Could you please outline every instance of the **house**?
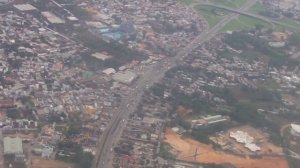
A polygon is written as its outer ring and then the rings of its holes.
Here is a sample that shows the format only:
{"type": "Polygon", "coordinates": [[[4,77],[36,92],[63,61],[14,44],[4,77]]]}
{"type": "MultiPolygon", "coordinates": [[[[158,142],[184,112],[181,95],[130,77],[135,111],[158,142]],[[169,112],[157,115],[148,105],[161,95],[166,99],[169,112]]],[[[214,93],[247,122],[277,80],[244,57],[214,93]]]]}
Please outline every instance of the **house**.
{"type": "Polygon", "coordinates": [[[1,99],[0,102],[0,108],[11,108],[16,107],[15,103],[13,99],[1,99]]]}

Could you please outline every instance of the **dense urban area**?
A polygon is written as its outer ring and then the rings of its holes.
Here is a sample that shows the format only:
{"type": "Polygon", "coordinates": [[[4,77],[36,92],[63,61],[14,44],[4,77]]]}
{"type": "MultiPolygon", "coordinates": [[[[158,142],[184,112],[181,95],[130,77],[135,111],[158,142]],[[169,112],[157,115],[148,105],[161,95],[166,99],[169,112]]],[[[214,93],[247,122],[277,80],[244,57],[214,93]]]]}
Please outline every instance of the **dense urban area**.
{"type": "Polygon", "coordinates": [[[0,168],[300,168],[300,0],[0,0],[0,168]]]}

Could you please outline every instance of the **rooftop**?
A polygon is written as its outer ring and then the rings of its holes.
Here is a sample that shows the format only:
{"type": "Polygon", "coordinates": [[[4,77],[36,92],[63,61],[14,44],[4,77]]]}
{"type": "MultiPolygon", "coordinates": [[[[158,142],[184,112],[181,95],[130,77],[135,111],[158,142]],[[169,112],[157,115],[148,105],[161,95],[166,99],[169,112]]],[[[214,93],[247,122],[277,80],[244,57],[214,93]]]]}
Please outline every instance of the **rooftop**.
{"type": "Polygon", "coordinates": [[[124,83],[127,84],[131,84],[132,82],[137,76],[135,73],[128,71],[126,72],[119,72],[113,75],[113,79],[117,81],[118,82],[124,83]]]}
{"type": "Polygon", "coordinates": [[[295,124],[291,124],[292,129],[298,133],[300,133],[300,125],[295,124]]]}
{"type": "Polygon", "coordinates": [[[108,59],[112,58],[112,56],[107,54],[101,53],[97,53],[99,52],[92,54],[92,57],[99,59],[103,61],[107,60],[108,59]]]}
{"type": "Polygon", "coordinates": [[[14,5],[14,7],[21,11],[28,11],[37,10],[37,8],[36,8],[30,4],[17,4],[19,5],[14,5]]]}
{"type": "Polygon", "coordinates": [[[3,139],[4,147],[4,154],[19,154],[23,153],[22,140],[22,139],[17,137],[15,138],[6,137],[3,139]]]}
{"type": "Polygon", "coordinates": [[[55,15],[54,14],[47,11],[43,12],[41,12],[44,17],[46,17],[49,22],[54,24],[58,24],[65,23],[65,21],[55,15]]]}

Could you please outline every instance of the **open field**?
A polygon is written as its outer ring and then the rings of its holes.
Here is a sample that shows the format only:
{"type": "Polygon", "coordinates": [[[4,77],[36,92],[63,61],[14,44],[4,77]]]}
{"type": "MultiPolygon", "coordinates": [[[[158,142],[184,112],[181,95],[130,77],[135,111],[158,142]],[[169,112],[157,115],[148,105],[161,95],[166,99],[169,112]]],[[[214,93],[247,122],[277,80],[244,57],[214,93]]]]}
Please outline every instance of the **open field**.
{"type": "Polygon", "coordinates": [[[213,10],[217,9],[215,8],[210,6],[202,5],[196,5],[195,8],[195,10],[199,12],[199,14],[203,16],[206,20],[208,23],[210,27],[212,27],[217,24],[217,23],[223,19],[223,17],[215,14],[213,11],[213,10]]]}
{"type": "Polygon", "coordinates": [[[249,10],[249,12],[256,14],[259,14],[260,12],[264,12],[265,10],[264,6],[259,2],[256,2],[256,4],[252,6],[249,10]]]}
{"type": "Polygon", "coordinates": [[[288,168],[287,162],[285,158],[279,157],[264,157],[261,159],[253,159],[241,157],[225,153],[226,152],[218,151],[214,150],[211,145],[203,144],[189,138],[182,138],[171,130],[167,129],[165,136],[165,142],[175,149],[178,153],[177,158],[180,160],[190,161],[194,161],[194,157],[187,157],[193,155],[197,147],[199,154],[203,153],[196,159],[196,162],[201,163],[214,163],[218,164],[230,162],[239,168],[270,168],[274,167],[279,168],[288,168]]]}
{"type": "Polygon", "coordinates": [[[233,31],[235,31],[247,29],[252,29],[256,27],[256,25],[261,25],[267,28],[272,28],[272,26],[271,24],[261,20],[245,16],[239,16],[239,18],[235,20],[232,21],[225,26],[221,31],[223,31],[223,32],[228,30],[233,31]]]}
{"type": "Polygon", "coordinates": [[[189,5],[193,3],[195,1],[193,0],[180,0],[181,2],[187,5],[189,5]]]}
{"type": "MultiPolygon", "coordinates": [[[[300,23],[292,19],[282,16],[281,18],[277,19],[275,19],[282,23],[288,25],[294,26],[295,27],[299,27],[299,28],[295,29],[293,29],[291,30],[300,31],[300,25],[300,23]]],[[[258,2],[253,6],[249,9],[250,14],[251,13],[260,15],[259,14],[266,11],[265,7],[259,2],[258,2]]],[[[279,25],[275,25],[275,30],[278,31],[283,31],[285,29],[290,29],[290,28],[283,26],[279,25]]]]}
{"type": "Polygon", "coordinates": [[[74,166],[70,164],[60,161],[51,160],[41,159],[34,159],[32,160],[32,164],[31,168],[73,168],[74,166]]]}
{"type": "Polygon", "coordinates": [[[224,6],[234,8],[238,8],[240,7],[248,1],[246,0],[210,0],[211,2],[215,4],[224,6]]]}

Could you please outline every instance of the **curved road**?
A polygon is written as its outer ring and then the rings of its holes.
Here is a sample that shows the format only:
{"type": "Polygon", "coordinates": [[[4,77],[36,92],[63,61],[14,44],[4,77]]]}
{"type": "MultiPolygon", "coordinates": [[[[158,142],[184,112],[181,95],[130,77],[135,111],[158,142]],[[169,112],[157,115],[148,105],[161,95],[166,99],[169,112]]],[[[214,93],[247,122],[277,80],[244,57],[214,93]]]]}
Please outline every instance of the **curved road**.
{"type": "MultiPolygon", "coordinates": [[[[132,86],[134,88],[131,94],[127,97],[123,99],[118,109],[114,113],[114,115],[108,127],[102,135],[98,141],[97,146],[98,150],[93,163],[93,168],[111,168],[113,155],[112,150],[113,147],[118,141],[125,125],[124,119],[126,120],[129,116],[129,114],[134,112],[142,97],[144,90],[148,87],[161,80],[164,76],[165,72],[167,72],[169,68],[177,65],[177,62],[188,56],[189,53],[200,45],[214,37],[223,27],[238,16],[240,14],[234,13],[227,16],[217,24],[209,30],[202,33],[193,40],[174,57],[168,58],[151,65],[147,67],[145,74],[138,79],[132,86]]],[[[255,4],[257,0],[250,0],[240,8],[240,11],[245,11],[255,4]]]]}
{"type": "Polygon", "coordinates": [[[248,12],[246,11],[248,10],[239,9],[235,9],[220,5],[204,2],[196,2],[189,5],[194,8],[195,6],[199,5],[203,5],[210,6],[222,9],[235,13],[246,16],[261,20],[271,24],[273,28],[275,27],[274,23],[275,24],[287,27],[294,29],[300,29],[298,28],[300,27],[289,24],[288,24],[278,21],[275,19],[269,18],[259,15],[248,12]]]}

